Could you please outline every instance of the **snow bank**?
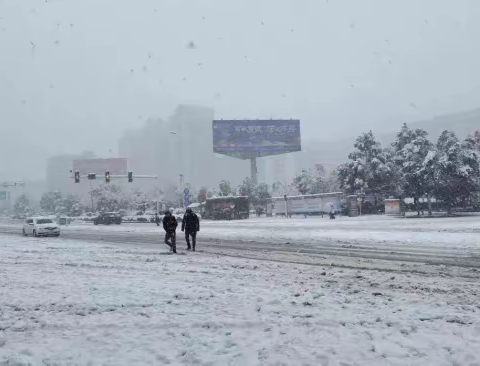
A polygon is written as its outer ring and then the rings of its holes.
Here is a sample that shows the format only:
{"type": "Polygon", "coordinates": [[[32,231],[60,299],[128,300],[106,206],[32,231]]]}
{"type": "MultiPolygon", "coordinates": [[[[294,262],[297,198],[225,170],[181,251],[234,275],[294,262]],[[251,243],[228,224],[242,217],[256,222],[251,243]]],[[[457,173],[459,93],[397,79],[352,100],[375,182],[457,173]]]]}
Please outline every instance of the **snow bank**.
{"type": "Polygon", "coordinates": [[[330,267],[295,265],[194,253],[183,255],[165,255],[163,245],[158,249],[131,249],[63,240],[0,236],[0,365],[58,365],[73,364],[142,365],[176,364],[199,365],[406,365],[464,365],[480,363],[480,328],[478,296],[480,289],[477,272],[472,269],[470,277],[453,278],[436,275],[422,275],[339,269],[330,267]]]}

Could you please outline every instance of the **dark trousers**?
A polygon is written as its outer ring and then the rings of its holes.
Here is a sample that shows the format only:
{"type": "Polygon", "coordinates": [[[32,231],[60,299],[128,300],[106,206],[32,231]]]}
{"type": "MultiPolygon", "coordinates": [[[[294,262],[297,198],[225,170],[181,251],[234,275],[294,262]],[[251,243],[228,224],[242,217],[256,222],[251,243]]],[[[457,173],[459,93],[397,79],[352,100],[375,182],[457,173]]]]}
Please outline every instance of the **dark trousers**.
{"type": "Polygon", "coordinates": [[[190,235],[192,238],[193,250],[195,250],[196,244],[196,236],[197,232],[195,231],[185,231],[185,238],[187,243],[187,247],[190,248],[191,248],[190,241],[190,235]]]}
{"type": "Polygon", "coordinates": [[[172,247],[173,252],[176,253],[176,232],[166,232],[165,237],[165,244],[167,244],[171,249],[172,247]]]}

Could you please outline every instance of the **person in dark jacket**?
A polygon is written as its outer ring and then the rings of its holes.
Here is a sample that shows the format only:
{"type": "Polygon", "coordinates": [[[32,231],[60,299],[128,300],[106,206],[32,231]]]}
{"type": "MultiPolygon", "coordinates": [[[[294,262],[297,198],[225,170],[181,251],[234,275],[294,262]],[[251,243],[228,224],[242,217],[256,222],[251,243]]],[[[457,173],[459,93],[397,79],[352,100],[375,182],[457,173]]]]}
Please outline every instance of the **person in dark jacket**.
{"type": "Polygon", "coordinates": [[[165,244],[169,245],[170,248],[173,253],[176,253],[176,229],[178,225],[176,218],[172,215],[170,211],[166,211],[163,220],[163,227],[166,233],[165,236],[165,244]]]}
{"type": "Polygon", "coordinates": [[[191,250],[195,251],[196,245],[196,236],[198,231],[200,231],[200,225],[198,217],[189,207],[187,209],[182,221],[182,232],[185,231],[185,237],[187,244],[187,250],[191,250]],[[192,236],[192,243],[193,247],[191,247],[189,237],[192,236]]]}

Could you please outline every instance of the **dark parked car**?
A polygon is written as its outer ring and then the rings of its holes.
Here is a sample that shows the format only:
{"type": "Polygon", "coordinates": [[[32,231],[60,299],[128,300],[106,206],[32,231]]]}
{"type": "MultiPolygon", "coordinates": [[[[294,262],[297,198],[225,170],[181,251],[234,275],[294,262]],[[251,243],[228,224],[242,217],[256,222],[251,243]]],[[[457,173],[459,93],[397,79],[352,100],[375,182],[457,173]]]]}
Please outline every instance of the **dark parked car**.
{"type": "Polygon", "coordinates": [[[101,224],[108,225],[113,224],[117,224],[117,225],[121,224],[122,220],[121,216],[116,213],[102,213],[94,219],[93,222],[96,225],[101,224]]]}

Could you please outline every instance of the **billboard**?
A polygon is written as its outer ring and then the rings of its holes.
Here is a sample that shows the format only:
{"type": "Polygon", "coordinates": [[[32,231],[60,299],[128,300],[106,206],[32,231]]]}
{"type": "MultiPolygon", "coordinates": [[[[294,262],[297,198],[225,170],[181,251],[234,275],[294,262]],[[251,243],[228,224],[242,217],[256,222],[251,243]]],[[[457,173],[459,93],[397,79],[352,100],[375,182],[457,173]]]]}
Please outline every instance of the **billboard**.
{"type": "Polygon", "coordinates": [[[5,191],[0,191],[0,201],[6,201],[7,199],[7,192],[5,191]]]}
{"type": "MultiPolygon", "coordinates": [[[[333,192],[335,193],[317,194],[298,196],[287,196],[287,209],[289,214],[312,214],[327,213],[331,211],[332,207],[335,213],[341,212],[341,199],[343,194],[340,192],[333,192]]],[[[285,213],[285,201],[283,197],[275,197],[271,199],[272,205],[273,203],[272,212],[277,215],[285,213]]]]}
{"type": "Polygon", "coordinates": [[[83,159],[73,160],[73,171],[78,171],[82,174],[95,173],[99,175],[104,174],[106,170],[109,170],[111,175],[127,175],[127,159],[121,158],[109,158],[107,159],[83,159]]]}
{"type": "MultiPolygon", "coordinates": [[[[326,213],[330,212],[332,205],[335,212],[341,212],[340,196],[337,197],[316,197],[300,199],[293,199],[287,201],[288,212],[292,214],[316,213],[320,213],[322,212],[326,213]]],[[[284,205],[280,204],[279,207],[279,213],[285,212],[284,205]]]]}
{"type": "Polygon", "coordinates": [[[243,159],[301,151],[300,120],[214,120],[212,125],[213,133],[213,152],[243,159]]]}

